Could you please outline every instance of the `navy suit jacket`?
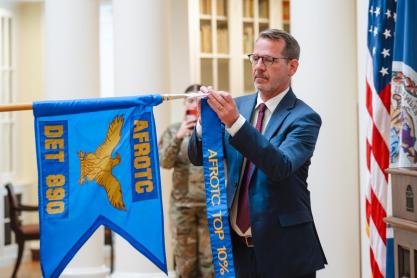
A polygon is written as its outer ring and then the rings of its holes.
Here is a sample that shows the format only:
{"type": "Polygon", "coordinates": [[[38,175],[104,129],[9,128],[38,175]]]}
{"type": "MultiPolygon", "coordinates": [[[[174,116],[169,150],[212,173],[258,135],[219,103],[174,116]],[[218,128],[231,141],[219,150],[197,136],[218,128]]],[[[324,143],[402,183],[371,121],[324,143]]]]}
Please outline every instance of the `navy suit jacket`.
{"type": "MultiPolygon", "coordinates": [[[[321,124],[320,116],[302,101],[298,99],[290,89],[272,114],[269,122],[263,134],[259,133],[250,123],[256,103],[257,93],[235,99],[239,112],[247,121],[232,138],[226,131],[224,137],[224,148],[227,165],[227,197],[229,212],[233,203],[237,190],[244,156],[255,164],[251,177],[249,191],[250,219],[257,264],[260,270],[265,273],[267,277],[292,277],[313,272],[324,267],[327,262],[316,231],[311,210],[310,199],[310,193],[307,187],[308,170],[315,146],[321,124]]],[[[189,149],[189,158],[194,165],[202,165],[201,141],[194,132],[190,140],[189,149]]]]}

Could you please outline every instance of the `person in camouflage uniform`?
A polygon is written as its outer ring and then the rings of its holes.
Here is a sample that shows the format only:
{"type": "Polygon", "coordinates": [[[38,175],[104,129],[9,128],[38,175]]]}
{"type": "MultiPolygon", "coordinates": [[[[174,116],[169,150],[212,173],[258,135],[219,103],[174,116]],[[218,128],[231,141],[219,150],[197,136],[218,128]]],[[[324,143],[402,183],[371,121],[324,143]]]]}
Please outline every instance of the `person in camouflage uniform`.
{"type": "MultiPolygon", "coordinates": [[[[172,177],[173,187],[170,198],[170,218],[174,255],[174,261],[177,277],[214,277],[214,272],[212,262],[209,233],[207,221],[203,168],[191,164],[188,158],[188,144],[190,136],[198,118],[197,111],[197,99],[187,99],[184,103],[186,110],[186,114],[182,123],[175,123],[169,126],[164,132],[159,142],[159,157],[161,167],[168,169],[174,168],[172,177]]],[[[185,92],[194,92],[199,91],[200,85],[192,85],[187,88],[185,92]]]]}

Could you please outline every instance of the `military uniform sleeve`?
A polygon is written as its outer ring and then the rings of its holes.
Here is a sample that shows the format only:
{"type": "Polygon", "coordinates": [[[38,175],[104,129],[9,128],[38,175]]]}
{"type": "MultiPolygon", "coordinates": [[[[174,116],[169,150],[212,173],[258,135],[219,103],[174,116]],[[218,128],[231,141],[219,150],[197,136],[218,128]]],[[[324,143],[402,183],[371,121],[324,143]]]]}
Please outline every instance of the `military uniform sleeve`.
{"type": "Polygon", "coordinates": [[[173,125],[168,128],[163,134],[158,144],[159,154],[159,158],[161,167],[168,169],[170,169],[174,167],[180,148],[183,139],[176,138],[176,134],[178,130],[178,125],[173,125]]]}

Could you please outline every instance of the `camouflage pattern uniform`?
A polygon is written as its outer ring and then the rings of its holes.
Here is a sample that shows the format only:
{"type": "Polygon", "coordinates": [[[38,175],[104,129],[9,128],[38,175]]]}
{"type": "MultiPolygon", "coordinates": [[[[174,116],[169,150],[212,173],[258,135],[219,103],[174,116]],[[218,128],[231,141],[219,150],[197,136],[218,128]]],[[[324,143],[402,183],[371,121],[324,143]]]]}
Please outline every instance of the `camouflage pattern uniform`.
{"type": "Polygon", "coordinates": [[[197,167],[191,164],[189,160],[187,151],[188,147],[189,137],[182,139],[177,139],[176,135],[180,127],[181,123],[171,124],[163,134],[159,142],[159,156],[161,167],[169,169],[173,168],[173,187],[170,198],[170,217],[174,255],[177,277],[214,277],[214,272],[211,257],[211,253],[209,233],[207,223],[205,198],[204,177],[202,167],[197,167]]]}

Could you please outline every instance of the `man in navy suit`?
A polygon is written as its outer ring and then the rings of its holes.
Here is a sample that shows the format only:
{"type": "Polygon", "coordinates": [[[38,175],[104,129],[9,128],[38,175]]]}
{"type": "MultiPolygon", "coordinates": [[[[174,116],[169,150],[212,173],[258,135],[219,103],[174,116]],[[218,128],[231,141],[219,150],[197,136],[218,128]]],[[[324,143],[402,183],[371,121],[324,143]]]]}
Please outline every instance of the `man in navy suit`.
{"type": "MultiPolygon", "coordinates": [[[[300,49],[297,41],[288,33],[274,29],[262,31],[256,41],[253,54],[249,54],[256,93],[234,99],[227,92],[217,91],[204,87],[200,90],[207,93],[208,103],[225,126],[224,144],[228,178],[227,183],[227,195],[232,231],[232,240],[236,277],[260,277],[305,278],[315,277],[317,270],[322,269],[327,262],[318,237],[311,210],[310,195],[307,184],[308,171],[321,124],[320,116],[306,104],[295,96],[291,88],[291,77],[297,72],[300,49]]],[[[201,125],[197,124],[189,145],[189,157],[193,164],[202,165],[201,136],[201,125]]]]}

